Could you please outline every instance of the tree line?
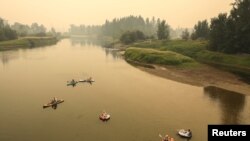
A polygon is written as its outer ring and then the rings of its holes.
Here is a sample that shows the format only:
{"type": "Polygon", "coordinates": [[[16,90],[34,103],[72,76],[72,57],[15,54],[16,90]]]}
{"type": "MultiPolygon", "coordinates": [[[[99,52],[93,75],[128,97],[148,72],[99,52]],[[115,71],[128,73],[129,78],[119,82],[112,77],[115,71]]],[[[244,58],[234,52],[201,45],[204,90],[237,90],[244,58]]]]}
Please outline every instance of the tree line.
{"type": "Polygon", "coordinates": [[[36,23],[32,23],[30,26],[28,25],[23,24],[16,22],[12,25],[11,24],[11,29],[15,30],[16,31],[18,36],[22,37],[29,36],[37,36],[41,37],[46,36],[58,36],[60,33],[56,31],[53,27],[49,30],[47,30],[47,28],[42,24],[39,25],[39,24],[35,22],[36,23]]]}
{"type": "MultiPolygon", "coordinates": [[[[116,18],[115,18],[111,20],[106,20],[104,24],[100,25],[77,25],[71,24],[69,30],[69,34],[74,35],[85,35],[89,36],[90,35],[109,36],[114,38],[115,39],[119,39],[123,34],[127,34],[128,31],[131,32],[141,31],[145,36],[145,37],[152,38],[157,38],[157,34],[158,26],[161,22],[162,20],[159,18],[151,17],[153,18],[144,18],[141,16],[126,16],[128,17],[116,18]]],[[[182,31],[186,29],[182,28],[173,29],[165,22],[166,26],[168,26],[168,31],[164,31],[168,34],[169,34],[169,38],[180,38],[181,36],[182,31]]]]}
{"type": "Polygon", "coordinates": [[[211,20],[210,31],[210,38],[209,36],[210,44],[209,49],[215,51],[230,53],[250,53],[250,0],[236,0],[232,5],[233,7],[228,17],[226,13],[219,14],[218,17],[216,17],[211,20]]]}
{"type": "Polygon", "coordinates": [[[144,33],[145,35],[150,36],[156,36],[157,24],[160,20],[158,17],[157,21],[153,16],[152,19],[146,18],[145,20],[140,16],[127,16],[129,17],[115,18],[111,21],[107,20],[106,20],[104,24],[100,25],[81,25],[77,26],[72,24],[70,27],[69,32],[72,35],[96,35],[109,36],[115,38],[120,38],[122,34],[128,31],[134,31],[138,30],[144,33]]]}
{"type": "Polygon", "coordinates": [[[145,20],[140,16],[127,16],[129,17],[125,17],[118,19],[119,18],[115,18],[111,21],[106,20],[105,24],[102,25],[102,35],[107,36],[111,36],[114,38],[118,38],[124,33],[128,31],[134,31],[138,30],[140,31],[147,36],[154,37],[155,37],[157,28],[157,25],[160,21],[159,17],[156,21],[155,17],[152,17],[152,19],[146,18],[145,20]]]}
{"type": "Polygon", "coordinates": [[[0,41],[10,40],[15,39],[17,38],[17,34],[15,30],[12,30],[9,24],[1,18],[0,19],[0,41]]]}
{"type": "Polygon", "coordinates": [[[9,23],[5,20],[1,18],[0,19],[0,41],[2,41],[16,39],[19,37],[32,36],[37,36],[41,37],[48,36],[59,36],[60,34],[61,33],[57,32],[56,31],[53,27],[47,32],[47,30],[46,28],[43,24],[39,25],[38,23],[32,23],[30,26],[28,25],[23,24],[16,22],[12,25],[8,24],[9,23]]]}
{"type": "Polygon", "coordinates": [[[195,24],[192,33],[189,29],[185,29],[179,28],[178,30],[174,30],[169,26],[165,20],[160,20],[158,17],[157,20],[153,17],[151,19],[147,18],[145,19],[140,16],[131,16],[120,18],[115,18],[111,21],[107,20],[103,25],[95,25],[89,26],[82,25],[78,26],[74,25],[71,25],[69,32],[74,35],[94,35],[109,36],[118,39],[124,43],[128,44],[136,41],[149,38],[162,40],[169,39],[173,35],[177,38],[181,38],[185,40],[209,40],[208,50],[221,52],[228,53],[250,53],[250,0],[236,0],[232,5],[233,7],[229,15],[222,13],[216,17],[211,19],[210,24],[207,20],[199,21],[195,24]],[[176,33],[180,33],[181,31],[181,35],[176,33]]]}
{"type": "MultiPolygon", "coordinates": [[[[216,17],[212,18],[210,24],[206,21],[208,20],[199,21],[194,27],[194,31],[190,36],[190,38],[194,40],[201,39],[205,39],[209,40],[209,44],[207,48],[212,51],[216,51],[221,52],[233,54],[240,53],[246,53],[250,54],[250,0],[234,0],[236,1],[232,4],[233,8],[231,10],[229,15],[225,13],[221,13],[216,17]]],[[[182,33],[182,37],[183,39],[187,39],[189,38],[186,31],[182,33]]]]}
{"type": "Polygon", "coordinates": [[[72,24],[70,27],[69,32],[72,35],[90,35],[107,36],[111,37],[114,39],[120,39],[120,41],[126,44],[127,44],[140,40],[149,39],[157,39],[155,38],[164,39],[169,39],[171,33],[175,34],[175,36],[178,36],[173,29],[172,30],[168,24],[167,24],[165,20],[162,20],[158,18],[152,17],[151,19],[147,18],[145,18],[145,19],[140,16],[127,16],[129,17],[115,18],[112,21],[106,20],[104,24],[99,26],[98,25],[94,25],[90,26],[82,25],[77,26],[72,24]]]}

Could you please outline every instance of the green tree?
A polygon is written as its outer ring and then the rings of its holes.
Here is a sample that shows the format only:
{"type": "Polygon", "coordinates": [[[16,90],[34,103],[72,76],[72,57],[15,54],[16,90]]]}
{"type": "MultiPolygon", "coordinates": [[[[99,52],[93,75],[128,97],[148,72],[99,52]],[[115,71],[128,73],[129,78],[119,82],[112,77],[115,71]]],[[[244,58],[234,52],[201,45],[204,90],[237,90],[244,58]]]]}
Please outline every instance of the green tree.
{"type": "Polygon", "coordinates": [[[17,35],[16,31],[11,29],[8,24],[7,27],[6,25],[4,30],[6,39],[6,40],[10,40],[17,39],[17,35]]]}
{"type": "Polygon", "coordinates": [[[29,28],[29,26],[25,25],[24,25],[20,23],[15,22],[11,27],[11,29],[15,30],[17,32],[18,36],[22,36],[21,37],[23,36],[27,36],[29,28]]]}
{"type": "Polygon", "coordinates": [[[223,53],[224,49],[228,46],[229,37],[228,39],[228,36],[229,33],[227,28],[228,21],[227,14],[219,14],[219,16],[211,19],[210,32],[209,40],[210,40],[208,48],[209,49],[213,51],[222,51],[223,53]]]}
{"type": "Polygon", "coordinates": [[[121,35],[120,40],[121,42],[125,44],[129,44],[139,40],[144,40],[145,38],[145,37],[144,33],[138,30],[136,31],[131,31],[133,32],[129,31],[128,31],[121,35]]]}
{"type": "Polygon", "coordinates": [[[234,30],[230,32],[234,32],[234,40],[231,41],[234,41],[230,44],[233,44],[232,49],[233,52],[239,52],[250,53],[250,0],[236,0],[234,4],[233,2],[233,8],[230,13],[231,14],[229,18],[230,18],[234,26],[235,27],[230,30],[234,30]]]}
{"type": "Polygon", "coordinates": [[[7,22],[5,22],[1,17],[0,20],[0,41],[10,40],[15,39],[17,38],[17,34],[16,31],[12,30],[7,22]]]}
{"type": "Polygon", "coordinates": [[[165,39],[169,39],[169,33],[170,27],[167,25],[165,20],[161,21],[158,21],[159,25],[158,23],[157,36],[159,40],[161,40],[165,39]]]}
{"type": "Polygon", "coordinates": [[[41,24],[39,27],[38,23],[32,23],[30,33],[30,35],[41,36],[46,36],[46,27],[45,29],[44,25],[41,24]]]}
{"type": "Polygon", "coordinates": [[[4,21],[1,17],[0,20],[0,41],[1,41],[5,40],[4,27],[4,21]]]}
{"type": "Polygon", "coordinates": [[[181,34],[182,39],[187,40],[188,40],[190,35],[188,29],[184,29],[186,30],[182,31],[182,36],[181,34]]]}
{"type": "Polygon", "coordinates": [[[212,19],[210,29],[211,27],[210,36],[210,44],[208,47],[208,49],[215,51],[223,52],[228,53],[250,53],[250,0],[236,0],[233,4],[232,3],[233,7],[228,17],[226,14],[219,14],[218,17],[212,19]]]}
{"type": "Polygon", "coordinates": [[[191,36],[192,38],[192,39],[196,40],[197,39],[208,39],[209,33],[209,29],[210,31],[209,26],[207,20],[202,20],[204,21],[198,21],[198,22],[194,27],[194,31],[191,36]]]}

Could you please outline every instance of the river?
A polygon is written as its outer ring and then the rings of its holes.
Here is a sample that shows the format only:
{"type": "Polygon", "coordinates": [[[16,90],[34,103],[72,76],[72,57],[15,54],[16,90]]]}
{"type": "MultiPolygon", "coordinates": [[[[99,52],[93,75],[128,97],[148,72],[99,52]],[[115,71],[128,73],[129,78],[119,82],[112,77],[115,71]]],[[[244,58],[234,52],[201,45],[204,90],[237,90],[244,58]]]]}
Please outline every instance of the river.
{"type": "Polygon", "coordinates": [[[193,131],[193,136],[190,141],[207,141],[207,124],[250,124],[250,97],[246,95],[231,92],[213,87],[198,87],[181,83],[155,76],[151,74],[144,72],[129,64],[121,57],[113,51],[86,41],[80,42],[76,40],[64,39],[59,42],[55,45],[30,49],[24,49],[0,52],[0,141],[95,141],[99,140],[106,141],[160,141],[159,134],[163,135],[168,134],[176,139],[174,141],[183,141],[187,140],[178,136],[176,130],[183,128],[189,128],[193,131]],[[47,108],[43,109],[42,105],[46,103],[54,96],[60,99],[65,99],[64,103],[58,105],[57,109],[47,108]],[[91,84],[85,83],[79,83],[74,87],[65,85],[67,81],[73,79],[77,80],[86,78],[90,76],[97,81],[91,84]],[[99,120],[99,114],[104,110],[111,114],[111,119],[107,122],[103,122],[99,120]]]}

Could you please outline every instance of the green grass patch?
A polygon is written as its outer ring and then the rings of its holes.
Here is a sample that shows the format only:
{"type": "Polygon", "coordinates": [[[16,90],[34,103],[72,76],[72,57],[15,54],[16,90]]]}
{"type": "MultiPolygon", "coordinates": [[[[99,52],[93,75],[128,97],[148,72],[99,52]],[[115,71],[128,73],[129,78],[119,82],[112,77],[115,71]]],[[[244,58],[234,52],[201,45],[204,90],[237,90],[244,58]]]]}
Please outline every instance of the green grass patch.
{"type": "Polygon", "coordinates": [[[133,44],[137,47],[142,48],[152,48],[157,50],[166,51],[172,51],[192,58],[198,61],[205,62],[215,63],[218,64],[218,63],[226,65],[241,67],[246,67],[250,68],[250,55],[231,55],[223,53],[208,51],[206,48],[207,44],[208,46],[208,41],[197,41],[187,40],[189,41],[181,40],[171,40],[167,41],[148,41],[140,42],[133,44]]]}
{"type": "Polygon", "coordinates": [[[196,53],[201,51],[206,50],[206,45],[207,47],[208,43],[207,41],[197,41],[187,40],[189,41],[181,40],[171,40],[165,41],[153,40],[150,40],[142,42],[138,42],[132,45],[135,47],[146,48],[151,48],[159,50],[164,50],[173,51],[189,57],[195,58],[196,57],[196,53]]]}
{"type": "Polygon", "coordinates": [[[181,66],[185,67],[190,66],[194,66],[198,64],[198,63],[191,58],[171,51],[162,51],[153,49],[149,49],[145,48],[144,49],[140,48],[130,47],[131,48],[127,48],[125,52],[125,58],[128,60],[130,60],[143,63],[154,64],[166,65],[181,66]]]}
{"type": "Polygon", "coordinates": [[[27,37],[25,38],[21,38],[19,39],[6,41],[0,42],[0,51],[7,50],[15,49],[20,48],[29,48],[41,46],[50,45],[57,43],[58,40],[54,37],[27,37]]]}
{"type": "Polygon", "coordinates": [[[245,76],[250,76],[250,56],[249,54],[241,55],[233,55],[222,53],[209,51],[205,48],[208,46],[208,41],[199,41],[187,40],[189,41],[181,40],[173,40],[165,41],[150,40],[142,42],[138,42],[134,44],[133,45],[139,48],[150,48],[155,49],[161,51],[172,51],[192,58],[196,60],[197,61],[205,63],[211,65],[218,67],[216,68],[221,68],[235,73],[244,75],[245,76]]]}

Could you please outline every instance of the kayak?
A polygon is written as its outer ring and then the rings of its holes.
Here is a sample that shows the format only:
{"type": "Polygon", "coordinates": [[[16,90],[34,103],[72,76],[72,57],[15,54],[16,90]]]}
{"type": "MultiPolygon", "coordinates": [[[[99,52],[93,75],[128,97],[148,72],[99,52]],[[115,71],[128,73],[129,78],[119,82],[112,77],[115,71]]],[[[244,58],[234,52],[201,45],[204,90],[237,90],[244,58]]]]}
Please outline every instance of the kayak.
{"type": "Polygon", "coordinates": [[[58,100],[56,102],[52,103],[51,102],[43,105],[43,108],[45,108],[53,106],[64,102],[64,100],[62,99],[58,100]]]}
{"type": "Polygon", "coordinates": [[[88,82],[91,83],[96,81],[92,79],[90,80],[84,80],[80,79],[79,82],[88,82]]]}
{"type": "Polygon", "coordinates": [[[67,82],[67,86],[72,85],[74,86],[75,85],[79,82],[76,81],[74,82],[67,82]]]}
{"type": "Polygon", "coordinates": [[[182,129],[178,131],[178,134],[183,137],[189,138],[193,136],[192,135],[191,131],[185,130],[186,129],[182,129]]]}

